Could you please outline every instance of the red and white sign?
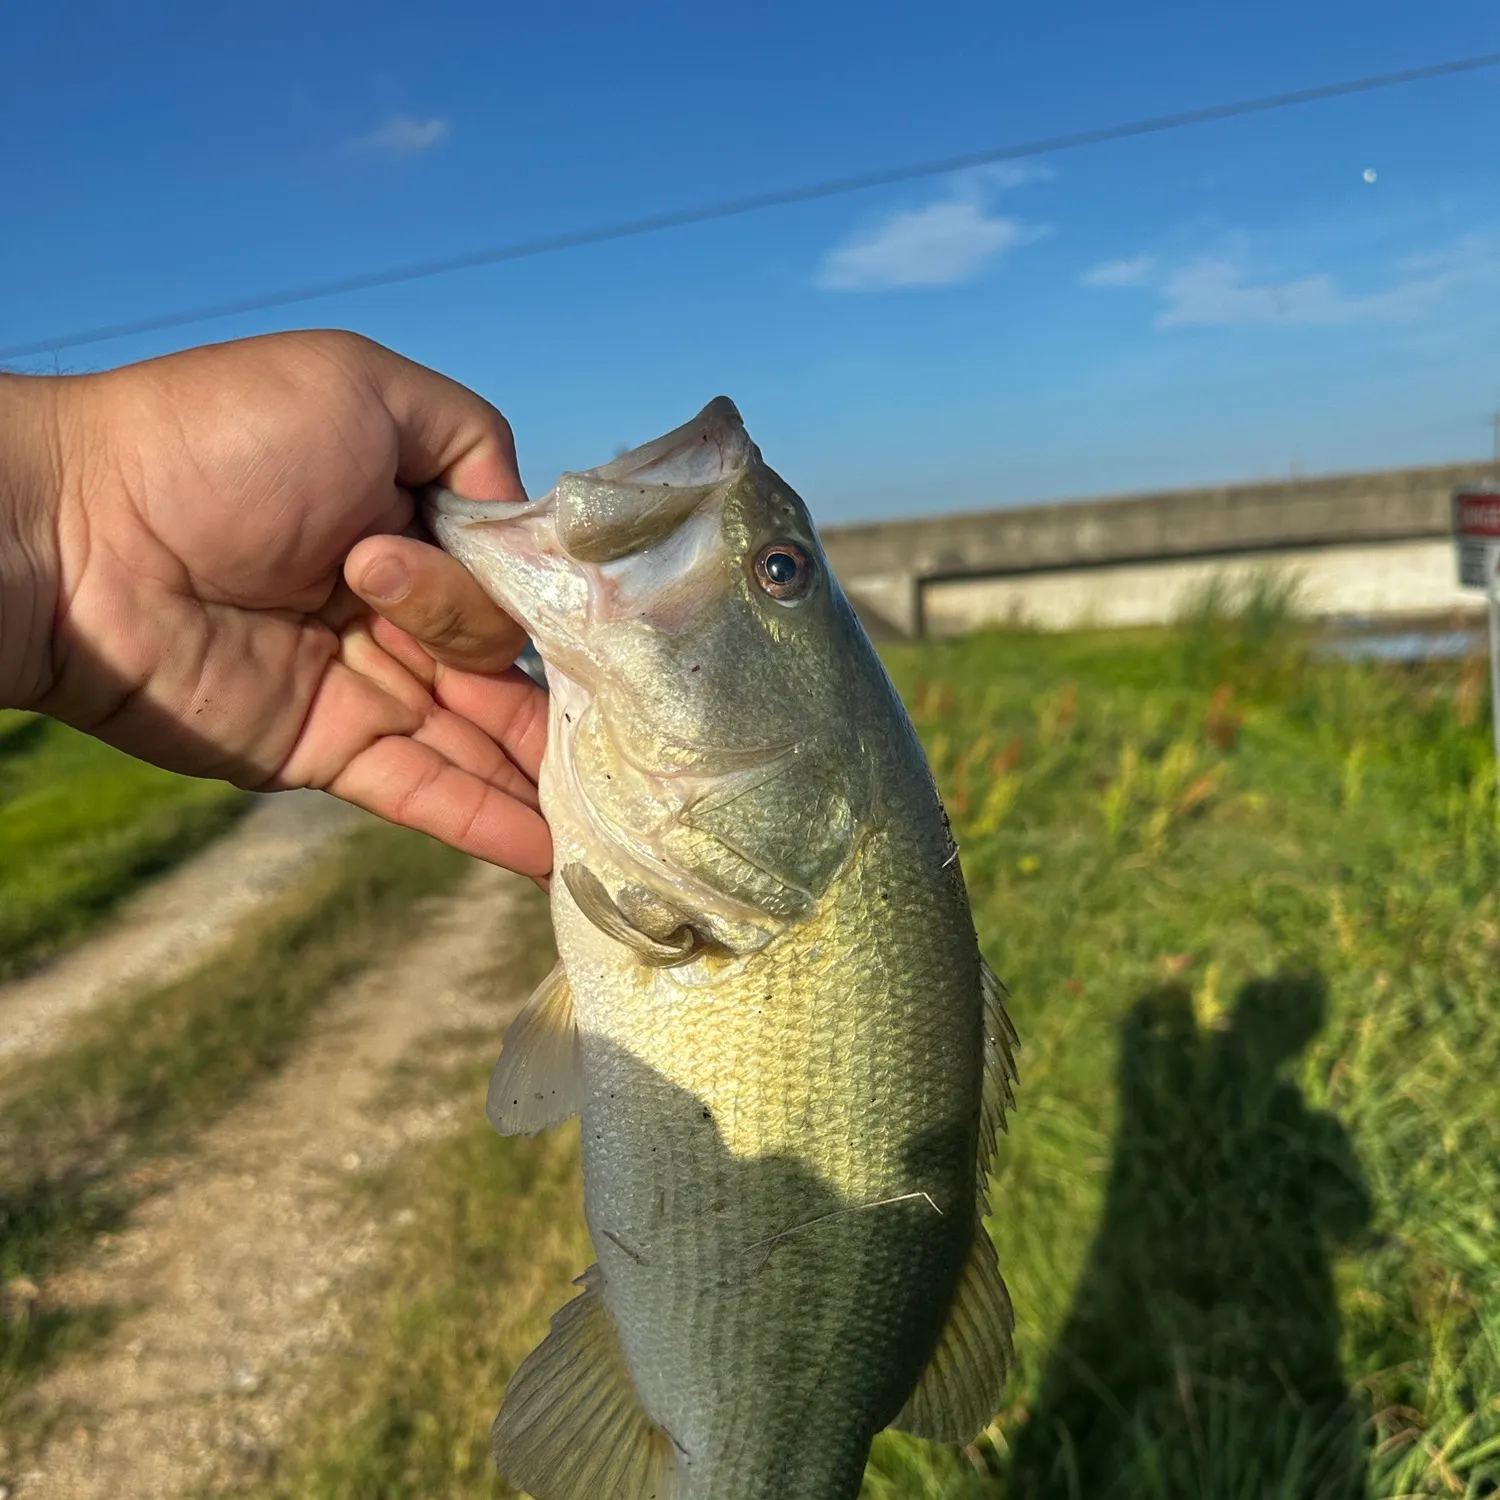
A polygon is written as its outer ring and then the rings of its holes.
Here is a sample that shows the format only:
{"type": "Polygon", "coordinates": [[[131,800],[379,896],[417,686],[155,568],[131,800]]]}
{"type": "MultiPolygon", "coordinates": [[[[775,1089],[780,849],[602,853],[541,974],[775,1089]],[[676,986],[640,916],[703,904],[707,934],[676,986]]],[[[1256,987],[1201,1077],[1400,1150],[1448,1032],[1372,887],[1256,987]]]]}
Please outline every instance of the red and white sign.
{"type": "Polygon", "coordinates": [[[1455,491],[1452,502],[1452,516],[1460,585],[1488,590],[1494,589],[1500,569],[1500,488],[1486,487],[1455,491]]]}
{"type": "Polygon", "coordinates": [[[1500,489],[1457,490],[1453,498],[1453,530],[1459,535],[1500,540],[1500,489]]]}
{"type": "MultiPolygon", "coordinates": [[[[1485,590],[1488,600],[1491,692],[1495,753],[1500,763],[1500,480],[1453,492],[1452,515],[1460,585],[1485,590]]],[[[1496,463],[1500,467],[1500,415],[1496,415],[1497,444],[1496,463]]]]}

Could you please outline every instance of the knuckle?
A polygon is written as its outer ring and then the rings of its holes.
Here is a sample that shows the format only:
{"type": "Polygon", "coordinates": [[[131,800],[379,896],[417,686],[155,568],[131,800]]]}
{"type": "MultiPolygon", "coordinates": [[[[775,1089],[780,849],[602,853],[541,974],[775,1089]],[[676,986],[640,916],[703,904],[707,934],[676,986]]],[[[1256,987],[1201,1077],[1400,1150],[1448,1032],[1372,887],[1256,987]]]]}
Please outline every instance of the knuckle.
{"type": "Polygon", "coordinates": [[[511,424],[501,411],[486,400],[485,404],[498,434],[508,448],[514,449],[514,432],[511,424]]]}
{"type": "Polygon", "coordinates": [[[419,633],[424,642],[452,649],[465,646],[473,642],[467,620],[461,607],[450,603],[439,603],[428,607],[420,623],[419,633]]]}

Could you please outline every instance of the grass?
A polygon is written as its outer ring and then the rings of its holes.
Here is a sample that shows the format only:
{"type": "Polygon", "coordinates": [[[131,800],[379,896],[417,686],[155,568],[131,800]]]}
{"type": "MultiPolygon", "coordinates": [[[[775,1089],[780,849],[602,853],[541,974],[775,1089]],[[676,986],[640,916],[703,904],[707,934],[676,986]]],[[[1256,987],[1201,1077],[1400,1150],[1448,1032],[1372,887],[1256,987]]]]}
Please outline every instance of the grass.
{"type": "Polygon", "coordinates": [[[0,982],[25,973],[86,933],[135,887],[174,864],[221,832],[248,805],[245,796],[223,783],[185,778],[160,771],[56,722],[35,715],[0,710],[0,982]]]}
{"type": "Polygon", "coordinates": [[[291,1057],[313,1016],[335,990],[412,932],[414,905],[454,882],[467,865],[464,858],[424,837],[383,825],[370,825],[349,837],[308,882],[266,911],[228,949],[177,981],[100,1012],[79,1026],[69,1046],[0,1077],[0,1286],[10,1286],[8,1306],[0,1306],[0,1429],[25,1425],[24,1389],[42,1368],[95,1338],[113,1316],[109,1309],[80,1314],[39,1294],[47,1276],[75,1261],[152,1189],[162,1157],[190,1147],[194,1134],[291,1057]]]}
{"type": "Polygon", "coordinates": [[[867,1483],[868,1500],[923,1496],[1317,1497],[1490,1493],[1500,1479],[1500,1269],[1493,1254],[1500,1200],[1500,1045],[1494,962],[1500,943],[1496,793],[1476,663],[1417,671],[1317,662],[1290,620],[1260,599],[1238,613],[1211,605],[1171,634],[1050,639],[996,635],[891,653],[953,813],[983,944],[1014,989],[1013,1013],[1023,1039],[1021,1107],[995,1179],[995,1240],[1020,1313],[1017,1372],[1008,1407],[975,1454],[958,1458],[894,1436],[880,1440],[867,1483]]]}
{"type": "MultiPolygon", "coordinates": [[[[950,806],[984,948],[1013,989],[1012,1011],[1022,1036],[1020,1106],[997,1168],[993,1231],[1018,1310],[1017,1367],[1004,1411],[966,1453],[885,1434],[872,1454],[864,1500],[1296,1500],[1494,1494],[1500,1485],[1500,983],[1500,834],[1482,662],[1405,669],[1322,660],[1268,586],[1250,602],[1208,599],[1175,631],[1057,636],[1000,632],[888,652],[950,806]]],[[[414,1215],[388,1266],[380,1309],[260,1495],[327,1499],[505,1494],[485,1465],[485,1430],[506,1378],[590,1256],[578,1226],[572,1138],[500,1142],[475,1125],[408,1164],[387,1190],[414,1215]]]]}

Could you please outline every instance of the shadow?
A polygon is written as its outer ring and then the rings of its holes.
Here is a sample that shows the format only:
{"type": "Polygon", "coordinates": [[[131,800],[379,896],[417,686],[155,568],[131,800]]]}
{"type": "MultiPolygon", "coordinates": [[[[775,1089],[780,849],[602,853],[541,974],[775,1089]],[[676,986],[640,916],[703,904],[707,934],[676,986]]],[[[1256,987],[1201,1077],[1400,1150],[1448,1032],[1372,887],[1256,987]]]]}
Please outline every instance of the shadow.
{"type": "MultiPolygon", "coordinates": [[[[886,1122],[830,1103],[828,1090],[747,1083],[700,1097],[605,1037],[582,1032],[580,1046],[587,1088],[580,1126],[588,1223],[611,1319],[632,1330],[631,1357],[642,1404],[676,1448],[691,1496],[792,1494],[855,1500],[873,1439],[898,1413],[932,1353],[972,1240],[974,1135],[966,1115],[912,1129],[894,1109],[886,1122]],[[859,1160],[870,1182],[868,1197],[848,1198],[818,1171],[817,1160],[859,1160]],[[775,1122],[812,1148],[812,1160],[777,1150],[760,1155],[755,1137],[775,1122]]],[[[535,1433],[538,1399],[570,1409],[555,1369],[533,1354],[512,1377],[495,1429],[496,1464],[514,1489],[559,1494],[558,1451],[535,1433]]],[[[559,1427],[563,1452],[616,1441],[584,1402],[577,1421],[559,1427]]]]}
{"type": "Polygon", "coordinates": [[[31,1276],[43,1282],[47,1271],[79,1258],[104,1233],[120,1231],[129,1217],[130,1199],[98,1169],[79,1166],[56,1175],[24,1170],[8,1181],[0,1172],[0,1424],[12,1423],[25,1413],[27,1386],[61,1359],[91,1349],[116,1327],[124,1311],[114,1303],[75,1305],[49,1300],[31,1276]]]}
{"type": "Polygon", "coordinates": [[[0,714],[0,763],[14,756],[32,751],[48,731],[50,721],[40,716],[22,716],[18,714],[13,720],[8,721],[0,714]]]}
{"type": "Polygon", "coordinates": [[[1357,1500],[1364,1494],[1364,1410],[1343,1379],[1339,1355],[1340,1323],[1330,1263],[1331,1249],[1360,1237],[1371,1215],[1367,1188],[1347,1137],[1331,1115],[1311,1110],[1284,1071],[1323,1025],[1327,994],[1320,976],[1287,974],[1246,984],[1224,1029],[1200,1030],[1186,989],[1164,988],[1141,997],[1122,1026],[1117,1130],[1104,1212],[1068,1318],[1043,1374],[1032,1415],[1013,1447],[1010,1493],[1028,1500],[1178,1500],[1242,1496],[1256,1500],[1357,1500]]]}
{"type": "Polygon", "coordinates": [[[24,785],[25,781],[24,769],[19,775],[13,762],[28,756],[35,751],[51,727],[51,721],[39,716],[25,717],[17,714],[12,717],[8,711],[0,710],[0,807],[14,795],[18,780],[24,785]]]}

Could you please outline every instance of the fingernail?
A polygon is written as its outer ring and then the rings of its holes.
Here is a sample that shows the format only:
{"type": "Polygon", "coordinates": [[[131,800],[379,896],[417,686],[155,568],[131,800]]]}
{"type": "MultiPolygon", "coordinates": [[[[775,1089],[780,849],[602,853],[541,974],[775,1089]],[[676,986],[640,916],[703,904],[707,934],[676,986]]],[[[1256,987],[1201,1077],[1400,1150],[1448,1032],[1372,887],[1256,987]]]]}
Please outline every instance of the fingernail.
{"type": "Polygon", "coordinates": [[[386,603],[397,603],[409,592],[411,581],[407,567],[391,557],[377,561],[366,573],[362,581],[362,592],[368,597],[386,603]]]}

